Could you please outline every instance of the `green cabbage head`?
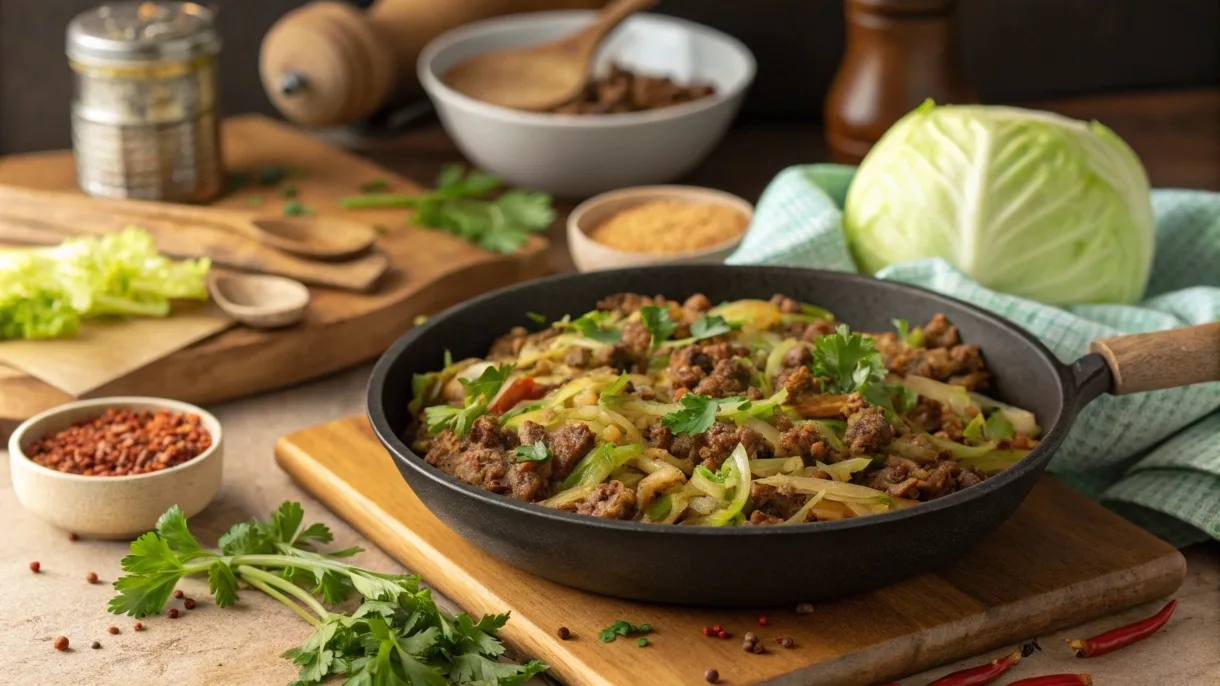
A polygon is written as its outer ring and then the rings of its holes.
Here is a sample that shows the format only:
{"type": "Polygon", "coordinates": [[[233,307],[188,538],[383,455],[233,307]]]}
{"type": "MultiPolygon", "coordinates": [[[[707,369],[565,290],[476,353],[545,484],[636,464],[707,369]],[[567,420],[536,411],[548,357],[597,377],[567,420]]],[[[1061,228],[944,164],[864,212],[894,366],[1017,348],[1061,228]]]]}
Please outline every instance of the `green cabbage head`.
{"type": "Polygon", "coordinates": [[[928,101],[895,124],[868,153],[848,190],[843,221],[849,244],[860,268],[872,274],[893,263],[933,257],[943,258],[987,288],[1055,305],[1083,303],[1137,303],[1146,289],[1153,258],[1154,228],[1147,175],[1137,156],[1114,132],[1097,122],[1084,122],[1049,113],[997,106],[938,106],[928,101]]]}

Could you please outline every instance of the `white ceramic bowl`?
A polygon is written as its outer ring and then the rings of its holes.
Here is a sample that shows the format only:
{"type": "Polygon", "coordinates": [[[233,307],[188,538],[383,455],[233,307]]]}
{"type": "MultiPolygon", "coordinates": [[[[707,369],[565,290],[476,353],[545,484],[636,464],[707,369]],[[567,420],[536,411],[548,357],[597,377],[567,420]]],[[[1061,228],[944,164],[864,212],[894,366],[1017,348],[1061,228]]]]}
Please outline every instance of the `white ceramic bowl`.
{"type": "Polygon", "coordinates": [[[722,243],[693,251],[676,253],[625,252],[600,243],[589,236],[590,231],[621,210],[648,202],[659,201],[675,201],[731,207],[741,213],[749,223],[753,215],[753,206],[744,199],[726,192],[702,187],[674,185],[661,185],[620,189],[595,196],[575,208],[568,217],[567,232],[570,252],[577,269],[582,272],[660,264],[695,263],[721,263],[737,248],[745,234],[745,229],[738,237],[722,243]]]}
{"type": "Polygon", "coordinates": [[[672,107],[642,112],[600,115],[565,115],[519,111],[487,104],[452,90],[441,81],[446,70],[468,57],[491,50],[535,44],[563,36],[587,25],[595,14],[584,10],[519,14],[472,23],[438,36],[425,47],[418,62],[419,79],[435,106],[443,126],[464,154],[476,165],[498,175],[511,184],[545,191],[561,197],[582,197],[624,186],[665,183],[695,168],[719,143],[739,108],[755,72],[755,59],[743,43],[719,31],[688,21],[656,14],[642,14],[631,17],[604,43],[594,70],[604,71],[612,61],[647,75],[668,75],[683,83],[698,81],[714,84],[717,92],[712,96],[672,107]]]}
{"type": "Polygon", "coordinates": [[[10,438],[9,447],[12,483],[16,496],[24,507],[49,523],[73,533],[98,538],[126,538],[153,529],[160,515],[176,503],[188,518],[203,510],[213,499],[220,485],[223,463],[222,427],[214,416],[195,406],[173,400],[139,397],[112,397],[68,403],[34,416],[20,425],[10,438]],[[48,434],[58,432],[81,420],[97,416],[109,408],[156,412],[161,410],[197,414],[212,438],[212,446],[200,455],[180,465],[149,473],[126,476],[87,476],[61,472],[38,465],[25,456],[25,449],[48,434]]]}

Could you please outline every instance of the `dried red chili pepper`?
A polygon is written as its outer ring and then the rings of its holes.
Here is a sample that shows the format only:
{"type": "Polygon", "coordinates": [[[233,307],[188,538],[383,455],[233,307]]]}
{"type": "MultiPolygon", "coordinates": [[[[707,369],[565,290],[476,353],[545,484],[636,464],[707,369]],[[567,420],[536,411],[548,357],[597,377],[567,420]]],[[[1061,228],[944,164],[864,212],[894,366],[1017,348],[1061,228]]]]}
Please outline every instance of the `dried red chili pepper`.
{"type": "Polygon", "coordinates": [[[1067,641],[1077,658],[1096,657],[1122,648],[1146,638],[1160,629],[1168,622],[1176,607],[1177,603],[1176,599],[1170,601],[1164,608],[1151,617],[1110,631],[1088,639],[1067,641]]]}
{"type": "Polygon", "coordinates": [[[986,664],[952,673],[932,682],[928,686],[979,686],[990,683],[1017,664],[1022,658],[1031,655],[1038,647],[1036,642],[1030,642],[1010,654],[986,664]]]}
{"type": "Polygon", "coordinates": [[[1093,682],[1090,675],[1086,674],[1056,674],[1030,678],[1013,682],[1008,686],[1092,686],[1093,682]]]}

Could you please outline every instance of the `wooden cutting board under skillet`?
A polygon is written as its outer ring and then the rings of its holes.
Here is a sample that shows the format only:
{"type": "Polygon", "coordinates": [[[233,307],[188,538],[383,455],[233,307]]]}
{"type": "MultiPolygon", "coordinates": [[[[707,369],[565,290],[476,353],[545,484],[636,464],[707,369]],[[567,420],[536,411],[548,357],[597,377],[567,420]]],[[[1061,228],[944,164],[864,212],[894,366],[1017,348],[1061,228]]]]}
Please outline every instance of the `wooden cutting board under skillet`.
{"type": "MultiPolygon", "coordinates": [[[[1007,523],[969,553],[942,570],[860,596],[817,606],[812,614],[798,615],[793,608],[705,609],[651,605],[594,595],[537,578],[494,559],[446,528],[411,492],[362,416],[328,423],[281,438],[276,447],[277,462],[304,488],[431,585],[473,614],[511,610],[513,616],[501,635],[522,654],[540,658],[552,666],[551,674],[569,686],[620,686],[701,684],[705,669],[717,669],[723,685],[860,686],[882,683],[994,648],[1016,645],[1037,636],[1173,593],[1185,577],[1185,559],[1175,548],[1046,477],[1007,523]],[[598,641],[599,630],[619,620],[653,625],[648,647],[638,648],[634,637],[605,644],[598,641]],[[748,630],[760,635],[768,651],[760,656],[743,652],[740,640],[748,630]],[[729,641],[703,637],[700,628],[717,623],[734,635],[729,641]],[[775,637],[793,637],[793,649],[777,647],[775,637]],[[568,626],[575,638],[561,642],[555,631],[568,626]],[[769,618],[767,627],[757,625],[760,614],[769,618]]],[[[622,564],[631,566],[632,550],[622,550],[622,564]]],[[[708,560],[708,574],[716,574],[716,560],[708,560]]],[[[726,579],[724,583],[750,583],[749,579],[726,579]]]]}
{"type": "MultiPolygon", "coordinates": [[[[434,313],[479,293],[545,274],[546,239],[534,237],[513,256],[485,252],[455,237],[408,225],[406,210],[345,211],[336,204],[339,197],[358,194],[361,184],[382,178],[393,192],[415,192],[421,186],[287,125],[259,116],[228,118],[222,128],[224,153],[230,172],[254,175],[275,166],[301,171],[291,182],[296,188],[296,200],[322,216],[361,222],[381,228],[373,252],[355,260],[386,256],[390,267],[368,292],[312,287],[309,308],[302,323],[282,330],[262,331],[238,326],[143,364],[134,369],[80,393],[81,398],[111,395],[165,396],[202,404],[247,395],[316,378],[374,358],[409,327],[417,315],[434,313]]],[[[76,395],[14,368],[0,365],[0,437],[7,435],[18,422],[52,406],[75,399],[76,395]]],[[[0,185],[76,193],[73,158],[69,150],[0,157],[0,185]]],[[[285,201],[274,187],[261,187],[257,180],[217,201],[214,205],[247,213],[280,215],[285,201]],[[249,206],[253,194],[263,199],[259,208],[249,206]]],[[[326,269],[354,262],[312,262],[277,252],[275,258],[306,269],[326,269]]],[[[153,337],[160,322],[146,322],[153,337]]],[[[156,230],[172,234],[173,227],[167,223],[156,230]]],[[[236,235],[233,240],[254,242],[236,235]]]]}

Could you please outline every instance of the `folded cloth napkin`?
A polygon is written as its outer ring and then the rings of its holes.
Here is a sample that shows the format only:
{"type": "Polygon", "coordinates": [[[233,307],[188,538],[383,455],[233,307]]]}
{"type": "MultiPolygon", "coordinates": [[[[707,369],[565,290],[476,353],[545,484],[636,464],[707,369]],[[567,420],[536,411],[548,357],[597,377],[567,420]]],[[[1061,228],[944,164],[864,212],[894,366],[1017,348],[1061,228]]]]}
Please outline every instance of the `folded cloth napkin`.
{"type": "MultiPolygon", "coordinates": [[[[1120,397],[1102,396],[1087,407],[1049,467],[1054,476],[1082,493],[1101,502],[1179,547],[1211,538],[1220,540],[1220,382],[1187,387],[1120,397]]],[[[1220,193],[1184,190],[1153,190],[1152,204],[1156,220],[1156,256],[1146,299],[1139,306],[1085,305],[1059,308],[988,290],[940,259],[896,263],[878,273],[877,277],[921,286],[953,296],[998,313],[1037,335],[1062,361],[1069,362],[1086,353],[1091,339],[1145,332],[1220,320],[1220,193]]],[[[856,272],[841,225],[841,211],[855,168],[836,165],[812,165],[787,168],[772,181],[758,203],[753,222],[738,250],[726,262],[735,265],[783,265],[856,272]]]]}

